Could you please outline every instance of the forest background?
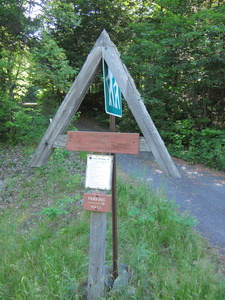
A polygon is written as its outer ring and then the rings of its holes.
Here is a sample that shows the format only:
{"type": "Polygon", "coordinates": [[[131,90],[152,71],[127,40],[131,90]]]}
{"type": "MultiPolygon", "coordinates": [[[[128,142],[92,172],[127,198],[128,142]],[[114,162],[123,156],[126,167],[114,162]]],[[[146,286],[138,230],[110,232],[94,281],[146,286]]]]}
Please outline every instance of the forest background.
{"type": "MultiPolygon", "coordinates": [[[[9,144],[23,143],[24,144],[37,143],[54,115],[94,44],[103,29],[107,31],[119,50],[122,58],[132,76],[150,114],[171,154],[193,163],[198,162],[217,169],[225,170],[225,43],[225,6],[222,0],[159,0],[155,1],[143,0],[57,0],[2,0],[0,14],[0,141],[9,144]]],[[[107,126],[108,118],[104,111],[103,86],[102,74],[99,74],[80,108],[81,116],[93,118],[103,126],[107,126]]],[[[117,119],[117,131],[139,132],[139,130],[125,101],[123,101],[123,117],[117,119]]]]}

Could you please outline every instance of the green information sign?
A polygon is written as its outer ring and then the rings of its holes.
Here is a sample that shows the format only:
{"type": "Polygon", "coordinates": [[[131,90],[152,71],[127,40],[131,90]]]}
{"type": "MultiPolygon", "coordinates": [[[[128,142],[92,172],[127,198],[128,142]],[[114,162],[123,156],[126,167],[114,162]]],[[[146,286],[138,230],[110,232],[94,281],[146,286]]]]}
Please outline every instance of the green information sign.
{"type": "Polygon", "coordinates": [[[103,58],[103,67],[104,87],[105,107],[106,113],[110,114],[115,116],[122,117],[122,100],[121,93],[120,89],[107,64],[103,58]]]}

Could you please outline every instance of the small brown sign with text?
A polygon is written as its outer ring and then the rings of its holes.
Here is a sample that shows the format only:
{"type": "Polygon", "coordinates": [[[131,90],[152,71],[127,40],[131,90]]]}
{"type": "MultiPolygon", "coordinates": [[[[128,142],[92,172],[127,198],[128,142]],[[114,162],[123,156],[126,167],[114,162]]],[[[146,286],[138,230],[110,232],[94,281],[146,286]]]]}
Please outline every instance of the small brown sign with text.
{"type": "Polygon", "coordinates": [[[84,196],[84,204],[83,206],[84,210],[94,211],[99,212],[110,212],[111,210],[111,200],[112,196],[110,195],[95,193],[85,193],[84,196]]]}

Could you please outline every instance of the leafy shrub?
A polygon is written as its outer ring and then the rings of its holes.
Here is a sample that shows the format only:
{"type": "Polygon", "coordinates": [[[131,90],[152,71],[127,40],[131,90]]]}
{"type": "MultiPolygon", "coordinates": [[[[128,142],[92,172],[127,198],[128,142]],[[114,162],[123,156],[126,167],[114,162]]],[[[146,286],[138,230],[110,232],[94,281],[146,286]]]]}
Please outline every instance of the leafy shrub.
{"type": "Polygon", "coordinates": [[[39,109],[29,108],[24,107],[20,105],[16,102],[12,100],[4,93],[0,93],[0,136],[2,141],[7,142],[14,144],[19,143],[25,144],[29,143],[30,144],[40,139],[42,135],[48,124],[49,120],[41,114],[39,109]]]}
{"type": "Polygon", "coordinates": [[[37,110],[30,108],[21,108],[21,110],[14,113],[13,116],[13,120],[7,123],[7,125],[6,125],[9,130],[7,134],[8,140],[10,142],[14,144],[18,143],[19,142],[23,144],[29,144],[36,143],[38,139],[39,141],[47,127],[49,122],[48,118],[42,116],[39,110],[37,110]]]}
{"type": "Polygon", "coordinates": [[[207,128],[200,132],[196,132],[191,138],[188,150],[185,156],[186,159],[195,163],[195,162],[202,163],[210,167],[217,168],[215,169],[225,170],[225,132],[221,130],[216,130],[207,128]]]}
{"type": "Polygon", "coordinates": [[[6,141],[8,139],[9,129],[7,125],[8,122],[12,122],[12,119],[14,111],[18,110],[18,104],[10,100],[9,96],[5,93],[4,92],[0,92],[0,137],[2,141],[6,141]]]}
{"type": "Polygon", "coordinates": [[[220,130],[208,128],[199,131],[195,129],[192,120],[184,120],[175,122],[175,124],[171,126],[171,130],[166,132],[162,130],[162,135],[166,143],[171,154],[177,157],[181,158],[190,162],[191,163],[200,163],[206,166],[211,167],[216,169],[225,170],[225,130],[220,130]]]}
{"type": "Polygon", "coordinates": [[[44,209],[35,215],[42,215],[50,217],[48,218],[52,220],[53,220],[58,217],[58,216],[67,214],[71,211],[73,210],[72,204],[78,200],[79,200],[82,198],[80,194],[75,195],[75,199],[69,198],[71,197],[65,196],[64,198],[57,201],[56,202],[57,205],[43,208],[44,209]]]}
{"type": "Polygon", "coordinates": [[[63,98],[63,94],[58,91],[47,90],[43,90],[38,96],[38,97],[37,101],[41,108],[41,113],[46,116],[51,116],[55,114],[63,98]]]}

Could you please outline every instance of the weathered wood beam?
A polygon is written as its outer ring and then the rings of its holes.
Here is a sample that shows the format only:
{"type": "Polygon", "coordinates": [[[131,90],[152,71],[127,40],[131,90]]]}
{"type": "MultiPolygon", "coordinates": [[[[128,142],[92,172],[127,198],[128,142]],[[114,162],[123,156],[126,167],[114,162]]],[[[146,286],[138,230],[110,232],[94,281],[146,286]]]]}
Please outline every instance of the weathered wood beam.
{"type": "Polygon", "coordinates": [[[159,134],[147,110],[135,85],[133,80],[130,75],[126,67],[122,62],[120,58],[117,50],[115,46],[112,46],[112,43],[107,33],[104,31],[105,37],[104,39],[105,43],[103,49],[103,57],[116,80],[126,101],[134,116],[144,136],[146,141],[152,152],[158,164],[163,171],[168,175],[174,177],[181,177],[159,134]]]}
{"type": "Polygon", "coordinates": [[[107,213],[97,212],[91,212],[90,235],[90,239],[89,258],[88,281],[88,285],[87,289],[88,293],[87,299],[92,300],[101,299],[104,295],[105,268],[106,243],[106,233],[107,217],[107,213]]]}
{"type": "Polygon", "coordinates": [[[88,56],[86,61],[62,103],[43,137],[31,159],[29,166],[32,167],[39,167],[44,165],[48,160],[54,150],[53,145],[58,135],[64,133],[64,132],[71,120],[74,115],[77,111],[89,88],[93,81],[95,76],[99,69],[101,65],[102,57],[102,48],[104,41],[105,35],[102,33],[88,56]]]}

